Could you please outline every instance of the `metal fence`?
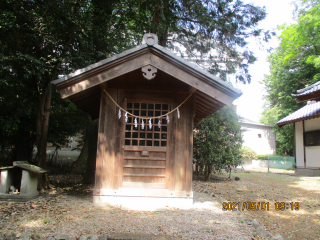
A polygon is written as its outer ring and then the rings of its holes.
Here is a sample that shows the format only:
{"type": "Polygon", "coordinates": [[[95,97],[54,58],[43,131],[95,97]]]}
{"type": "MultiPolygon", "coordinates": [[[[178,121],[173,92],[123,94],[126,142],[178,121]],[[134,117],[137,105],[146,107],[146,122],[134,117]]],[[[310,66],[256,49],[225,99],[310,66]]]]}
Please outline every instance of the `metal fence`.
{"type": "MultiPolygon", "coordinates": [[[[295,163],[294,157],[290,156],[284,156],[270,155],[269,158],[269,167],[272,168],[284,169],[288,169],[292,168],[295,163]]],[[[252,162],[245,162],[245,166],[250,167],[256,168],[261,167],[268,167],[268,156],[255,160],[250,161],[252,162]]]]}

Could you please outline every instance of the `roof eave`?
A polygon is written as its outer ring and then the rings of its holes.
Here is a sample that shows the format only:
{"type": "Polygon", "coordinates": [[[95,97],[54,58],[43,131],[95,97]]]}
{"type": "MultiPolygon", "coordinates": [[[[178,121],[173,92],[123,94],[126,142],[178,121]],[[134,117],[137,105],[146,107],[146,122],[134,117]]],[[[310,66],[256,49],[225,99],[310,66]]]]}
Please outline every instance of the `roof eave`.
{"type": "Polygon", "coordinates": [[[278,122],[276,123],[279,127],[280,128],[288,124],[289,124],[302,121],[308,120],[316,118],[319,118],[320,116],[320,114],[318,115],[305,117],[292,120],[284,122],[278,123],[278,122]]]}
{"type": "Polygon", "coordinates": [[[107,64],[112,63],[112,62],[136,53],[144,49],[148,48],[152,51],[153,50],[157,50],[174,60],[178,61],[181,64],[194,71],[198,76],[202,76],[202,78],[205,78],[210,81],[209,84],[213,84],[217,87],[227,92],[235,98],[239,97],[243,94],[241,90],[235,88],[226,82],[211,74],[197,66],[178,56],[163,47],[159,45],[148,46],[147,44],[143,44],[129,50],[124,51],[123,53],[117,54],[111,57],[90,65],[84,68],[76,70],[76,71],[61,78],[55,80],[50,83],[58,86],[61,85],[67,81],[72,79],[76,79],[81,78],[81,75],[86,75],[84,74],[100,68],[107,64]]]}

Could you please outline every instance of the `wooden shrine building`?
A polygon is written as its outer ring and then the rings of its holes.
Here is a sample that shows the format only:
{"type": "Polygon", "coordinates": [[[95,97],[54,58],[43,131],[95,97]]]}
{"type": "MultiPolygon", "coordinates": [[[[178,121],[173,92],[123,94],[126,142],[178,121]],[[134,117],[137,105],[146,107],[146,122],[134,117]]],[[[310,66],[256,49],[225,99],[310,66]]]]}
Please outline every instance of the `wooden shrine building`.
{"type": "Polygon", "coordinates": [[[235,89],[227,83],[203,70],[195,65],[177,56],[158,44],[157,35],[148,33],[144,35],[142,44],[134,48],[74,72],[62,78],[53,81],[63,98],[68,98],[95,119],[99,118],[99,124],[96,161],[94,196],[94,202],[101,202],[118,203],[123,199],[130,197],[147,197],[155,200],[167,201],[169,205],[193,202],[192,182],[193,140],[193,125],[225,105],[231,105],[234,100],[242,94],[240,90],[235,89]]]}

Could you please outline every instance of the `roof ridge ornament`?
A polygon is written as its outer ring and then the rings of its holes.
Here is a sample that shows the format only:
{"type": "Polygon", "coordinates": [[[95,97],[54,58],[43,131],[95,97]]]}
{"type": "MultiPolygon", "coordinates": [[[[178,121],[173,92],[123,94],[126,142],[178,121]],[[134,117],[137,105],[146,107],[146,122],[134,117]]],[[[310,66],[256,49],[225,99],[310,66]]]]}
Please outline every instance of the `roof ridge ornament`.
{"type": "Polygon", "coordinates": [[[149,46],[158,45],[158,36],[156,34],[152,33],[147,33],[143,35],[142,45],[143,44],[147,44],[149,46]]]}

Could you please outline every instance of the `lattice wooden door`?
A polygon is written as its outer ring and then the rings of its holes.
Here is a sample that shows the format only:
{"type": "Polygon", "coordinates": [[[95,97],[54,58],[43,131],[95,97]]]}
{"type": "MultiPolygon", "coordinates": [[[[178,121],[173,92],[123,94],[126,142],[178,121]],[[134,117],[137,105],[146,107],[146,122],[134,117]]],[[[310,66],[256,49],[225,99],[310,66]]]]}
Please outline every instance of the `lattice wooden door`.
{"type": "MultiPolygon", "coordinates": [[[[123,168],[122,187],[147,188],[168,188],[167,169],[167,151],[168,129],[169,125],[165,117],[160,118],[161,124],[159,129],[158,123],[159,119],[151,119],[152,124],[151,129],[148,123],[149,120],[144,120],[144,129],[141,125],[143,119],[137,119],[138,123],[138,127],[135,127],[134,118],[128,115],[128,122],[125,124],[123,152],[123,168]]],[[[150,117],[159,116],[168,112],[168,103],[153,101],[127,101],[127,111],[137,116],[150,117]]]]}

